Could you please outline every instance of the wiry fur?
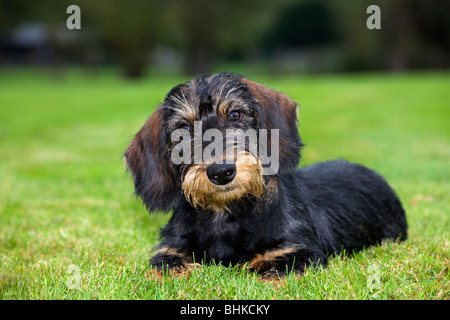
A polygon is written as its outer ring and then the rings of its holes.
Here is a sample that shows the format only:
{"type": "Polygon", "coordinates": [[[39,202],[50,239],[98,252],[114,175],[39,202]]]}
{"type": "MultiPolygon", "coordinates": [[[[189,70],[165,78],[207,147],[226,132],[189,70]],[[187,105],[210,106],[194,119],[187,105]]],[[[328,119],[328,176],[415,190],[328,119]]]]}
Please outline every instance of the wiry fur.
{"type": "Polygon", "coordinates": [[[187,170],[182,183],[182,189],[185,197],[193,207],[219,212],[228,210],[228,205],[236,201],[244,201],[248,195],[260,196],[263,192],[264,183],[263,178],[263,168],[256,158],[245,152],[241,154],[237,154],[235,164],[237,168],[237,174],[233,181],[225,185],[216,185],[210,182],[206,174],[208,163],[203,163],[199,165],[193,165],[187,170]]]}
{"type": "Polygon", "coordinates": [[[133,177],[136,191],[150,211],[173,211],[173,215],[161,234],[162,240],[150,262],[154,267],[175,269],[192,266],[194,262],[220,261],[224,264],[244,264],[266,276],[281,275],[289,269],[301,273],[307,265],[326,264],[328,256],[345,250],[349,252],[379,243],[385,239],[407,239],[407,225],[404,211],[395,193],[381,176],[366,167],[341,160],[320,163],[297,170],[302,144],[298,131],[296,103],[285,95],[234,74],[222,73],[209,76],[202,76],[172,89],[163,103],[149,119],[130,144],[125,154],[127,163],[133,177]],[[171,132],[183,125],[193,125],[194,121],[201,121],[203,130],[214,128],[223,132],[227,129],[278,129],[280,134],[280,169],[277,175],[262,176],[263,167],[258,156],[248,150],[236,154],[234,160],[237,169],[235,179],[228,184],[219,186],[211,183],[205,173],[209,163],[174,165],[169,158],[174,144],[170,138],[171,132]],[[230,110],[239,110],[241,114],[239,121],[227,120],[230,110]]]}

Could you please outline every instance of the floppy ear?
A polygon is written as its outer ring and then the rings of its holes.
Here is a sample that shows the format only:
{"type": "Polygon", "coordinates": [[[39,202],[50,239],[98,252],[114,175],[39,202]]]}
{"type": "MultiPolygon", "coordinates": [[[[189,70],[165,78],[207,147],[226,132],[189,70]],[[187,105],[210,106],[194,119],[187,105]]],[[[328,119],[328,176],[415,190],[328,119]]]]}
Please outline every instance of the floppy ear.
{"type": "Polygon", "coordinates": [[[298,165],[300,158],[300,150],[303,145],[298,131],[297,108],[297,104],[287,96],[275,90],[266,87],[260,84],[244,79],[243,79],[247,86],[253,98],[259,106],[258,115],[259,128],[264,129],[268,129],[268,150],[271,150],[270,145],[270,129],[279,129],[279,173],[285,173],[294,170],[298,165]]]}
{"type": "Polygon", "coordinates": [[[125,153],[126,164],[132,174],[136,193],[142,200],[150,212],[159,210],[168,211],[175,208],[181,196],[181,189],[180,184],[175,167],[169,160],[165,152],[165,148],[166,144],[164,140],[163,133],[162,105],[160,105],[136,135],[129,145],[125,153]]]}

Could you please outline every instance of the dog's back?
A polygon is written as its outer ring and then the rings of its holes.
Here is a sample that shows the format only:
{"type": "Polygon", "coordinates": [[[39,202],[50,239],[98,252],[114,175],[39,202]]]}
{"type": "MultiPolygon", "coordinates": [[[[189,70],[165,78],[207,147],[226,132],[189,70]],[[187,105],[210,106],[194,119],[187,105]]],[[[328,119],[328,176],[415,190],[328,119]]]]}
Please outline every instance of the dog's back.
{"type": "Polygon", "coordinates": [[[394,239],[405,240],[407,236],[407,225],[404,210],[395,193],[383,178],[375,172],[361,165],[355,164],[342,160],[319,163],[297,170],[295,174],[296,182],[302,192],[301,197],[309,213],[317,231],[322,247],[326,249],[328,254],[338,253],[344,248],[348,254],[365,246],[379,243],[384,239],[394,239]]]}

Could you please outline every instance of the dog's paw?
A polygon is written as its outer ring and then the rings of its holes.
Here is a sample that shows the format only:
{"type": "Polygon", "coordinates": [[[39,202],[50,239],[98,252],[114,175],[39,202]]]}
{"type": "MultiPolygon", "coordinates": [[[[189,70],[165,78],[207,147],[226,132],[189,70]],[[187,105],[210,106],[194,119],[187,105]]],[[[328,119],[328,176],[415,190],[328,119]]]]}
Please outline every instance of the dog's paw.
{"type": "Polygon", "coordinates": [[[174,277],[183,276],[189,278],[192,270],[196,268],[203,266],[199,263],[184,263],[183,265],[179,265],[171,267],[166,270],[158,269],[152,269],[147,272],[146,275],[147,278],[156,279],[160,281],[162,280],[164,276],[174,277]]]}
{"type": "Polygon", "coordinates": [[[276,271],[267,271],[263,273],[261,279],[264,281],[279,281],[283,280],[285,272],[278,271],[274,270],[276,271]]]}

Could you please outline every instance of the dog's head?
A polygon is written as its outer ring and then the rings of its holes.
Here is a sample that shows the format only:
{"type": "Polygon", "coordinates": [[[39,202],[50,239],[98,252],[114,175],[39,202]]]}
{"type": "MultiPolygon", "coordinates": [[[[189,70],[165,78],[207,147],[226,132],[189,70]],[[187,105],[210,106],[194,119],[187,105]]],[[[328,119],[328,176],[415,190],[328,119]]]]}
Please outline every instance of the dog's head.
{"type": "Polygon", "coordinates": [[[194,206],[206,211],[218,212],[227,209],[229,205],[247,197],[259,197],[264,193],[265,183],[264,174],[276,175],[290,172],[297,167],[300,156],[301,141],[298,132],[296,103],[285,95],[235,74],[221,73],[208,76],[201,76],[173,88],[167,95],[164,101],[150,117],[129,145],[125,153],[126,163],[133,176],[136,194],[140,196],[150,211],[174,209],[183,196],[194,206]]]}

